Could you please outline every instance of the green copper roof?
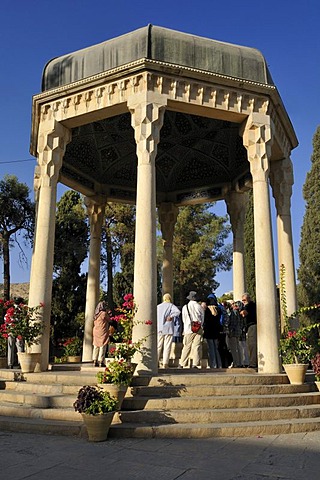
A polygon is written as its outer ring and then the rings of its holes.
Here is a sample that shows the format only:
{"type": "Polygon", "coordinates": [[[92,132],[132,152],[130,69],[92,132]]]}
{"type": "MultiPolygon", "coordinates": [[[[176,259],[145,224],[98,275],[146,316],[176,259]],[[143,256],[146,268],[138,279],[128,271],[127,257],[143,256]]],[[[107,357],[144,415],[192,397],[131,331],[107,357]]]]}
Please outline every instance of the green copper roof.
{"type": "Polygon", "coordinates": [[[252,81],[270,85],[274,85],[263,56],[257,49],[222,42],[151,25],[142,28],[99,44],[53,59],[46,65],[43,73],[42,86],[43,91],[68,84],[123,65],[144,58],[197,69],[213,73],[225,75],[239,79],[252,81]]]}

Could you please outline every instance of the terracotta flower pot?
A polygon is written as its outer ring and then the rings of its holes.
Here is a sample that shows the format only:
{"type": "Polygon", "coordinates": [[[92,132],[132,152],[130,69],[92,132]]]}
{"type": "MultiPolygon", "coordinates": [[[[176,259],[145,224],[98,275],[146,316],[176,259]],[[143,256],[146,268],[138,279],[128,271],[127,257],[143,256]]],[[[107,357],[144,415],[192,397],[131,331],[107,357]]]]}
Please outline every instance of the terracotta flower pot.
{"type": "Polygon", "coordinates": [[[81,361],[81,357],[80,355],[78,356],[67,356],[67,362],[70,363],[80,363],[81,361]]]}
{"type": "Polygon", "coordinates": [[[31,373],[35,371],[40,371],[40,367],[41,353],[40,353],[18,352],[18,358],[22,373],[31,373]]]}
{"type": "Polygon", "coordinates": [[[291,384],[297,385],[301,385],[305,383],[305,378],[308,367],[308,364],[283,364],[283,367],[286,373],[291,384]]]}
{"type": "Polygon", "coordinates": [[[88,433],[88,440],[92,442],[98,442],[105,441],[107,438],[110,426],[112,422],[113,418],[115,412],[110,412],[105,414],[99,415],[92,415],[83,413],[81,414],[88,433]]]}
{"type": "Polygon", "coordinates": [[[122,405],[123,400],[127,391],[127,385],[119,385],[112,383],[105,383],[101,384],[98,384],[98,387],[101,387],[103,390],[108,392],[111,396],[115,397],[118,401],[118,405],[117,410],[120,410],[122,405]]]}

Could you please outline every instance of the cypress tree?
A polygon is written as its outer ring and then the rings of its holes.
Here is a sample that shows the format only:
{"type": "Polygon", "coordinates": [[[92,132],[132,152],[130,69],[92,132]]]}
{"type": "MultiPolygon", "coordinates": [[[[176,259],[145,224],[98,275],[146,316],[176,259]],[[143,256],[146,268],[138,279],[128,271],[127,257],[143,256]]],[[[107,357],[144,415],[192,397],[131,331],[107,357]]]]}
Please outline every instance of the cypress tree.
{"type": "Polygon", "coordinates": [[[250,293],[251,298],[255,299],[255,291],[256,287],[255,282],[255,254],[254,231],[254,223],[253,200],[253,190],[250,190],[248,200],[245,219],[244,232],[245,250],[244,257],[245,261],[245,265],[247,292],[250,293]]]}
{"type": "Polygon", "coordinates": [[[303,189],[303,195],[306,205],[301,234],[301,239],[299,248],[300,266],[298,270],[298,279],[300,283],[298,290],[299,299],[299,306],[305,306],[312,305],[320,302],[320,244],[319,240],[320,230],[320,190],[319,186],[320,170],[320,125],[316,131],[313,138],[313,152],[311,158],[311,169],[307,174],[305,183],[303,189]]]}

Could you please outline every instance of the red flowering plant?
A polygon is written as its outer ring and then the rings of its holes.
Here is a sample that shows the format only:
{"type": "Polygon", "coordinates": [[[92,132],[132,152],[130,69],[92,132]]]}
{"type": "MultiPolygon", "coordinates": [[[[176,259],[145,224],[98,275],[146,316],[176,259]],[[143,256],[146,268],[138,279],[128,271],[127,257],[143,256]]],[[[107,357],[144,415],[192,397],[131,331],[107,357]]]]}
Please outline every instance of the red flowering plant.
{"type": "Polygon", "coordinates": [[[66,339],[62,344],[64,353],[64,356],[77,356],[81,355],[82,345],[82,341],[79,337],[75,337],[66,339]]]}
{"type": "Polygon", "coordinates": [[[30,307],[24,303],[16,304],[12,301],[6,311],[4,318],[4,323],[1,328],[1,334],[5,339],[10,335],[23,341],[26,346],[31,347],[32,344],[38,344],[40,341],[40,336],[43,331],[43,322],[41,312],[44,305],[42,303],[39,305],[34,307],[30,307]]]}
{"type": "Polygon", "coordinates": [[[110,383],[121,385],[129,385],[131,382],[135,366],[125,360],[123,358],[119,359],[110,360],[107,364],[105,370],[97,373],[97,379],[99,384],[110,383]]]}
{"type": "Polygon", "coordinates": [[[320,308],[320,304],[317,304],[300,308],[289,316],[288,317],[287,311],[285,281],[285,269],[284,265],[281,265],[280,270],[280,282],[281,304],[281,309],[284,322],[284,328],[281,336],[279,349],[283,365],[284,364],[295,364],[299,363],[308,364],[319,350],[319,330],[320,324],[316,323],[306,326],[301,326],[295,329],[290,326],[292,320],[296,320],[300,314],[306,313],[320,308]]]}

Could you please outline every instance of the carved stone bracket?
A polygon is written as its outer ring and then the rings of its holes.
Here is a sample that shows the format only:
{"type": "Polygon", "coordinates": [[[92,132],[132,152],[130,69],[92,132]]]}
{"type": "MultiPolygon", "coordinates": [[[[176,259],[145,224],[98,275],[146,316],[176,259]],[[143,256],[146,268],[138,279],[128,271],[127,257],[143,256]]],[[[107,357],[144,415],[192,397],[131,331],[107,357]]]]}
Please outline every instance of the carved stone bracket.
{"type": "Polygon", "coordinates": [[[275,161],[271,162],[270,167],[270,180],[272,188],[273,195],[275,200],[276,207],[278,214],[283,215],[289,215],[290,213],[291,206],[292,186],[294,182],[293,172],[293,168],[292,163],[290,158],[286,158],[279,161],[275,161]]]}

